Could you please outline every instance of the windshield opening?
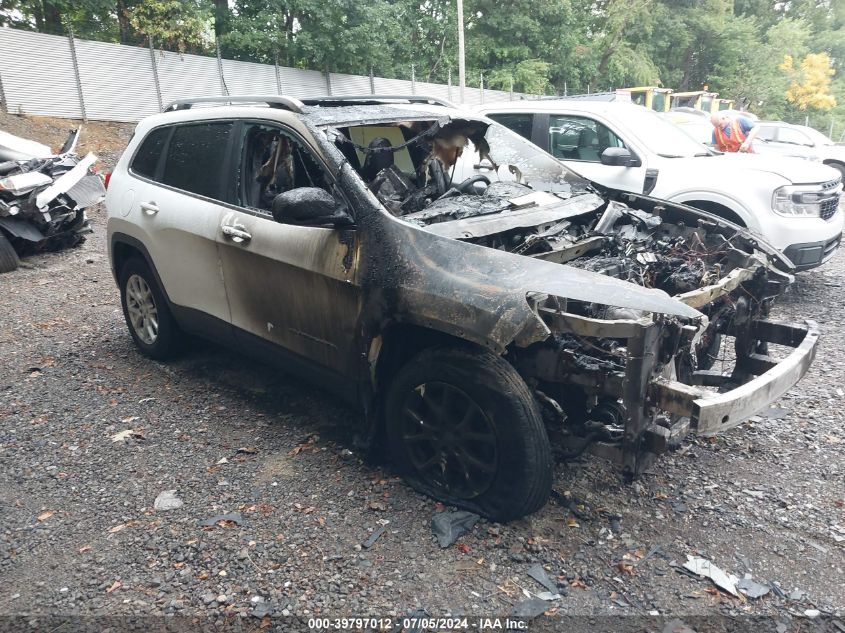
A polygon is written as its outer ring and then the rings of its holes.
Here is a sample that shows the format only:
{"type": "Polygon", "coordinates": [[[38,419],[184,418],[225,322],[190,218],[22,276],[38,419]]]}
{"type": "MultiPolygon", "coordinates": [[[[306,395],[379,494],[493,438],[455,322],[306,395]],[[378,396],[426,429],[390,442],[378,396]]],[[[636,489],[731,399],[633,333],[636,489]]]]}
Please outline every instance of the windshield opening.
{"type": "Polygon", "coordinates": [[[497,191],[521,192],[544,191],[569,197],[576,182],[578,190],[584,190],[588,183],[553,157],[503,126],[480,119],[402,121],[334,128],[330,133],[336,145],[372,192],[393,215],[404,216],[421,211],[440,199],[461,196],[480,196],[497,191]]]}

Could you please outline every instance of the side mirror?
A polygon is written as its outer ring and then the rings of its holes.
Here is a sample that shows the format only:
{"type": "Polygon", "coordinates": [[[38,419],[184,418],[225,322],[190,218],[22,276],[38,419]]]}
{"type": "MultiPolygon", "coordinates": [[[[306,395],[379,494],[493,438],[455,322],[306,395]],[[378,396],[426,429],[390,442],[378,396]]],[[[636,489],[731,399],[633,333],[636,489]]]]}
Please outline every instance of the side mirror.
{"type": "Polygon", "coordinates": [[[276,222],[299,225],[340,227],[353,225],[354,221],[343,204],[337,202],[333,196],[323,189],[314,187],[302,187],[283,192],[275,197],[272,204],[272,213],[276,222]]]}
{"type": "Polygon", "coordinates": [[[617,147],[609,147],[602,152],[600,157],[600,161],[602,165],[629,167],[640,166],[641,162],[633,156],[627,148],[617,147]]]}

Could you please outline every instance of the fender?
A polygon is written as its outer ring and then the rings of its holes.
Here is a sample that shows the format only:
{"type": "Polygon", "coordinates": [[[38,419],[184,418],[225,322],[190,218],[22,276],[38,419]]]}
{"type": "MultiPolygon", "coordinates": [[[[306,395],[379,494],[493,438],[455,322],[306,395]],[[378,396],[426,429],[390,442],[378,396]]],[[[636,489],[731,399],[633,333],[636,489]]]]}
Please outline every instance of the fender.
{"type": "Polygon", "coordinates": [[[725,207],[733,212],[745,222],[747,228],[756,233],[760,233],[761,229],[761,225],[759,219],[754,214],[735,198],[722,192],[702,190],[690,190],[681,192],[666,197],[669,201],[689,206],[689,201],[701,200],[718,204],[725,207]]]}
{"type": "Polygon", "coordinates": [[[174,305],[170,298],[153,261],[147,249],[143,243],[137,239],[124,233],[116,232],[111,235],[109,249],[112,255],[111,259],[113,276],[117,285],[119,282],[119,271],[117,268],[117,257],[114,256],[115,251],[118,250],[120,245],[125,245],[140,253],[154,276],[159,288],[164,295],[167,302],[171,310],[174,305]]]}
{"type": "Polygon", "coordinates": [[[0,217],[0,227],[13,236],[24,240],[37,243],[46,239],[45,235],[28,221],[17,217],[12,216],[8,217],[0,217]]]}

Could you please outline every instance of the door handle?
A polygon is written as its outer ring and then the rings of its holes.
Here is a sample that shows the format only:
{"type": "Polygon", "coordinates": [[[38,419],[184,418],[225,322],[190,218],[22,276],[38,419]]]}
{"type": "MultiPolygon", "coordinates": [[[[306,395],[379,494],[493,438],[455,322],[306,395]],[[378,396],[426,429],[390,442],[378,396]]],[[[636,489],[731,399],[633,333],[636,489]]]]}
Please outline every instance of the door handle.
{"type": "Polygon", "coordinates": [[[154,215],[159,212],[159,208],[153,200],[149,202],[144,202],[140,203],[140,208],[145,214],[150,216],[154,215]]]}
{"type": "Polygon", "coordinates": [[[222,233],[236,243],[243,243],[251,241],[251,234],[246,231],[246,227],[245,226],[238,224],[229,225],[224,223],[221,228],[222,233]]]}

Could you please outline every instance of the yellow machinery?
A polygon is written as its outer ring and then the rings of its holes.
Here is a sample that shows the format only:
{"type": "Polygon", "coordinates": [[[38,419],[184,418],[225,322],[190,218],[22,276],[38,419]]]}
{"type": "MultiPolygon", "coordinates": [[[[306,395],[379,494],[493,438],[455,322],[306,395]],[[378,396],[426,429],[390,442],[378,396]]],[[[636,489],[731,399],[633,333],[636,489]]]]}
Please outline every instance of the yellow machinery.
{"type": "Polygon", "coordinates": [[[720,107],[719,101],[724,101],[717,99],[718,93],[702,90],[698,91],[677,92],[670,95],[671,107],[691,107],[709,113],[714,113],[721,109],[728,109],[720,107]]]}
{"type": "Polygon", "coordinates": [[[659,112],[668,112],[670,107],[670,97],[673,91],[672,89],[651,86],[646,87],[639,87],[622,89],[630,94],[631,102],[638,104],[659,112]]]}

